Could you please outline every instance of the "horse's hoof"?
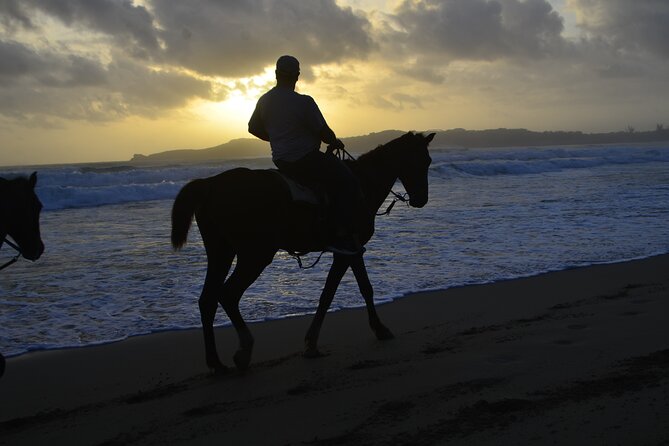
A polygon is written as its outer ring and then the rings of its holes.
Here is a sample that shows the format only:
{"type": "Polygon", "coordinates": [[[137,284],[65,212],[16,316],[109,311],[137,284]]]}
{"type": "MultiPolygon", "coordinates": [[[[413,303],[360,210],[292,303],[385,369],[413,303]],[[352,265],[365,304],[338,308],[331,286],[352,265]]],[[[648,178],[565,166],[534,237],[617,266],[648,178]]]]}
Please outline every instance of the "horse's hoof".
{"type": "Polygon", "coordinates": [[[246,371],[248,368],[250,363],[252,350],[238,350],[233,357],[234,362],[236,366],[239,371],[246,371]]]}
{"type": "Polygon", "coordinates": [[[378,340],[387,340],[394,339],[394,336],[390,330],[384,326],[382,326],[374,330],[375,334],[378,340]]]}
{"type": "Polygon", "coordinates": [[[219,363],[219,364],[213,367],[210,367],[210,370],[213,377],[220,377],[225,375],[229,372],[229,368],[228,367],[224,365],[219,363]]]}
{"type": "Polygon", "coordinates": [[[207,367],[214,373],[218,374],[223,373],[225,373],[228,369],[220,360],[217,355],[212,357],[207,357],[206,360],[207,367]]]}
{"type": "Polygon", "coordinates": [[[310,359],[317,358],[324,356],[326,356],[315,347],[312,348],[306,348],[304,352],[303,353],[303,357],[310,359]]]}

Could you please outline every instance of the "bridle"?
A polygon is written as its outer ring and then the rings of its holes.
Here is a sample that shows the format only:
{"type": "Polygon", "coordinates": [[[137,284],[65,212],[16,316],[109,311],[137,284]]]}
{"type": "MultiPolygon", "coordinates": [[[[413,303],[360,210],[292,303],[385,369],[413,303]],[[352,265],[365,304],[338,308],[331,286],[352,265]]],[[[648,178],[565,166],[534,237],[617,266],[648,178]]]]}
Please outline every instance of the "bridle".
{"type": "Polygon", "coordinates": [[[17,255],[2,265],[0,266],[0,270],[2,270],[6,268],[15,263],[22,254],[20,247],[6,238],[5,237],[4,242],[17,251],[17,255]]]}
{"type": "MultiPolygon", "coordinates": [[[[402,194],[397,193],[391,189],[390,192],[395,198],[392,201],[388,206],[384,212],[376,213],[375,216],[380,216],[389,215],[395,204],[399,201],[405,203],[409,206],[409,194],[406,192],[402,194]]],[[[342,147],[340,148],[335,148],[331,145],[328,145],[326,153],[332,153],[336,156],[343,161],[348,159],[355,162],[355,157],[352,155],[342,147]]]]}
{"type": "MultiPolygon", "coordinates": [[[[392,201],[388,206],[384,212],[374,214],[378,216],[388,215],[398,201],[405,203],[409,206],[409,195],[406,191],[403,195],[396,192],[392,190],[390,192],[394,197],[392,201]]],[[[334,155],[342,161],[348,160],[355,161],[355,157],[352,155],[342,147],[336,148],[332,145],[328,145],[326,153],[334,155]]],[[[326,251],[322,251],[311,265],[304,267],[301,257],[309,252],[303,252],[287,251],[289,255],[296,259],[297,262],[300,269],[310,269],[316,266],[319,262],[321,258],[326,251]]]]}

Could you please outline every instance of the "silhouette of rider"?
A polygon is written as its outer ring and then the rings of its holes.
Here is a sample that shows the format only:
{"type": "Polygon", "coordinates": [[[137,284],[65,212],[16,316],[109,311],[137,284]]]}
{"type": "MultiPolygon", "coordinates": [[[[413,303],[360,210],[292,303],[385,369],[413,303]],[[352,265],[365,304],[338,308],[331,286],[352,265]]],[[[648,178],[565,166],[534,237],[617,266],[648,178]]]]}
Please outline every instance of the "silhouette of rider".
{"type": "Polygon", "coordinates": [[[343,144],[328,125],[313,98],[296,92],[294,88],[300,73],[299,61],[294,56],[284,55],[276,61],[276,86],[260,97],[248,124],[249,132],[259,138],[270,142],[273,162],[281,172],[301,182],[323,185],[333,202],[336,222],[334,242],[327,249],[341,254],[354,255],[362,249],[353,231],[353,222],[359,189],[355,178],[349,168],[333,154],[319,151],[322,141],[334,149],[344,148],[343,144]]]}

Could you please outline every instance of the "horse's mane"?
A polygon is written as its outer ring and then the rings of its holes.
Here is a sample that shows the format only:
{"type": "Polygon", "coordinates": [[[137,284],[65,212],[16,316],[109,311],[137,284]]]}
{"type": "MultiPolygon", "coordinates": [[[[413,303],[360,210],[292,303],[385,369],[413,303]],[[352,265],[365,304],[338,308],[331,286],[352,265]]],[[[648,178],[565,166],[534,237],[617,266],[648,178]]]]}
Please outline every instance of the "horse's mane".
{"type": "Polygon", "coordinates": [[[0,186],[4,187],[9,185],[11,183],[19,184],[20,183],[24,183],[28,182],[28,179],[24,176],[20,176],[13,178],[9,179],[1,177],[0,178],[0,186]]]}
{"type": "Polygon", "coordinates": [[[3,193],[9,193],[9,191],[16,190],[16,188],[22,188],[29,183],[29,179],[24,176],[18,176],[13,178],[8,179],[6,178],[0,177],[0,189],[3,193]]]}
{"type": "Polygon", "coordinates": [[[384,162],[384,160],[388,159],[387,154],[399,150],[407,144],[409,140],[413,140],[418,136],[422,137],[423,133],[415,133],[411,131],[397,138],[396,138],[385,144],[380,145],[373,149],[359,156],[358,161],[364,163],[370,162],[375,163],[384,162]]]}

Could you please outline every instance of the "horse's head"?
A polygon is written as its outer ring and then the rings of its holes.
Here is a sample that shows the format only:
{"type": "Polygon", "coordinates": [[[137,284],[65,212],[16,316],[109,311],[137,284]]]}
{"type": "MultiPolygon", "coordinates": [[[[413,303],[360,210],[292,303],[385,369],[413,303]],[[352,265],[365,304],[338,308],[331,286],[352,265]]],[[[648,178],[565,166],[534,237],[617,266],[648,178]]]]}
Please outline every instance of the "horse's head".
{"type": "Polygon", "coordinates": [[[420,134],[415,134],[410,132],[399,138],[404,142],[402,150],[403,152],[401,168],[399,178],[408,194],[409,194],[409,204],[413,207],[421,208],[428,202],[428,170],[431,163],[431,158],[428,152],[428,146],[436,134],[432,133],[427,136],[420,134]]]}
{"type": "Polygon", "coordinates": [[[4,197],[3,214],[1,223],[7,233],[19,246],[22,256],[31,261],[37,260],[44,251],[44,245],[41,239],[39,224],[39,217],[42,205],[34,190],[37,179],[36,172],[28,178],[19,178],[6,182],[6,196],[4,197]]]}

